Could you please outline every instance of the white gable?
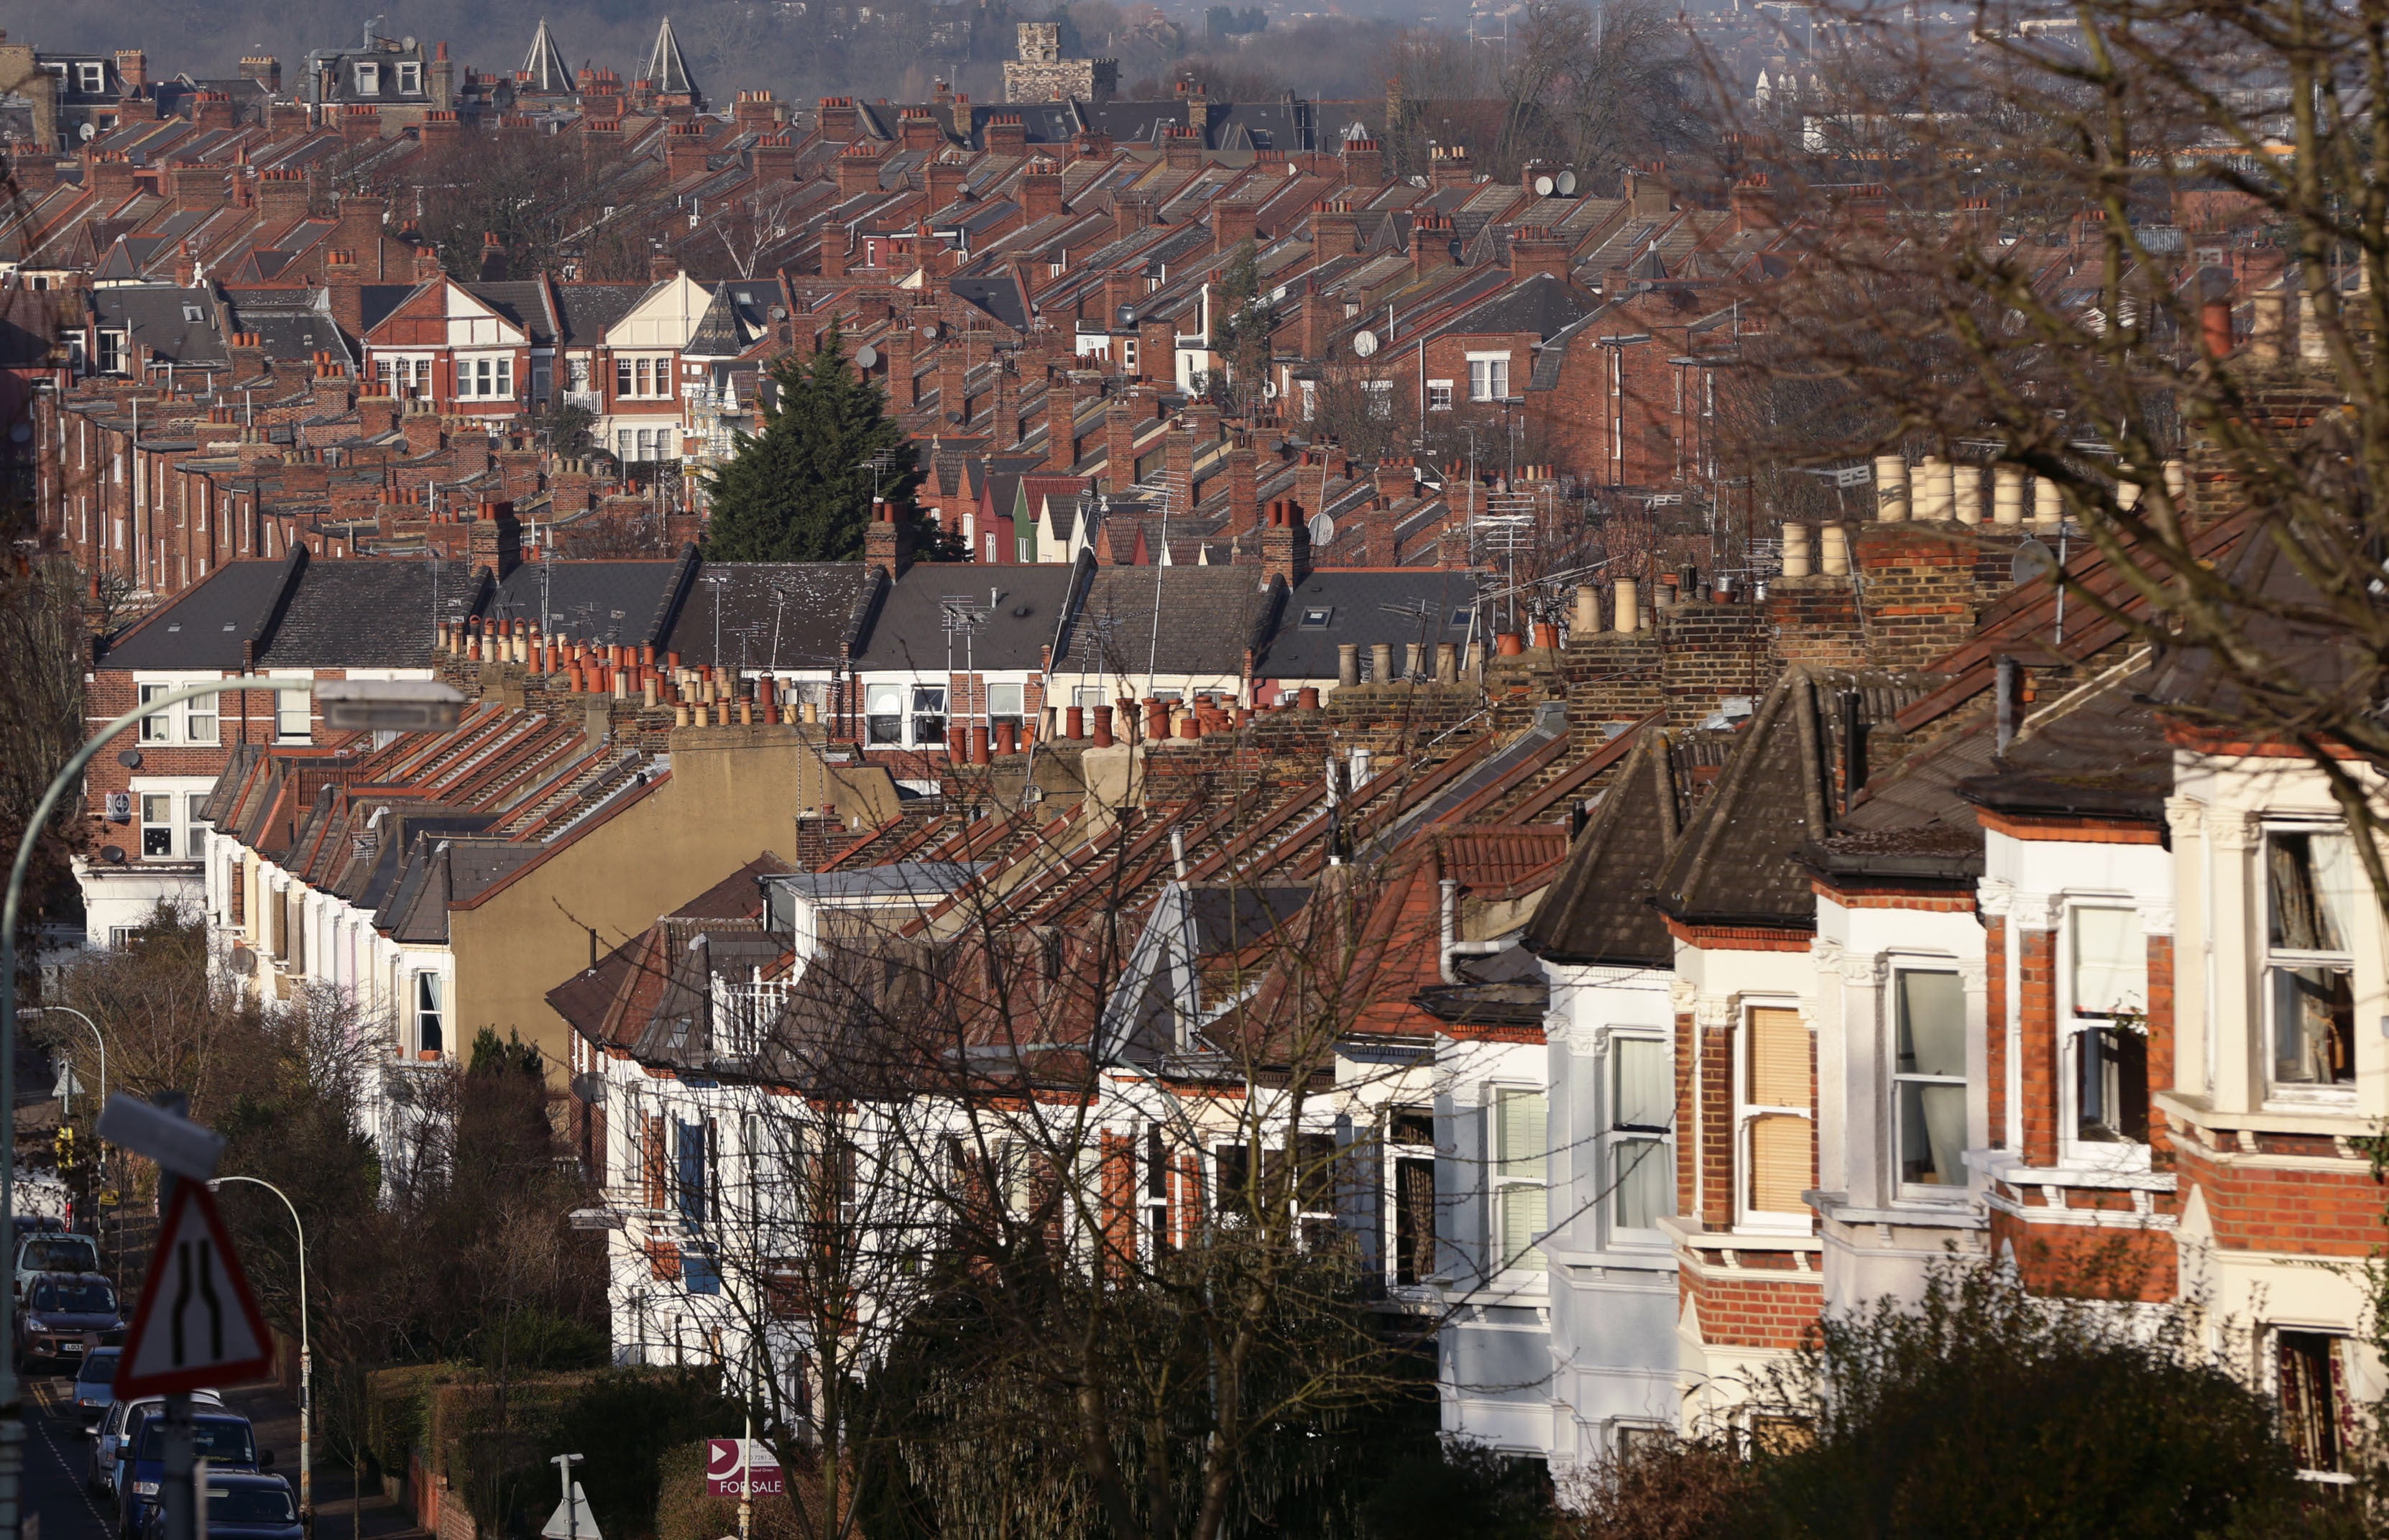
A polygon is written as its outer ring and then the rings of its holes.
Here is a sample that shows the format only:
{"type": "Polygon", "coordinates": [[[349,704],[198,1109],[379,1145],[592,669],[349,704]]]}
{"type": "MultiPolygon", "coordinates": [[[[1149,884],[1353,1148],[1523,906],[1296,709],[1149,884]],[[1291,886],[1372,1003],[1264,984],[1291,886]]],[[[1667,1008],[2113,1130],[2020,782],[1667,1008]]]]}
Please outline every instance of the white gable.
{"type": "Polygon", "coordinates": [[[520,346],[528,340],[525,332],[453,280],[444,284],[447,339],[449,346],[520,346]]]}
{"type": "Polygon", "coordinates": [[[711,303],[711,291],[682,273],[657,285],[622,318],[606,331],[606,343],[611,348],[683,349],[711,303]]]}

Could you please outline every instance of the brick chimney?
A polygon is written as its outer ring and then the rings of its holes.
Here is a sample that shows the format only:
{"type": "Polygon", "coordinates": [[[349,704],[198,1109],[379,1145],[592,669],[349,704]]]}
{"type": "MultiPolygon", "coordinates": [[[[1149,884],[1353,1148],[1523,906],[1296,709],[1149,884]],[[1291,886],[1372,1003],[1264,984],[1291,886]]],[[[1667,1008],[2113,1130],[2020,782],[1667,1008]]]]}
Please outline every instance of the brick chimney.
{"type": "Polygon", "coordinates": [[[859,135],[860,113],[852,98],[842,96],[820,97],[817,104],[816,133],[826,143],[843,145],[852,144],[859,135]]]}
{"type": "Polygon", "coordinates": [[[867,143],[854,143],[839,153],[837,162],[837,189],[841,198],[880,191],[880,163],[878,151],[867,143]]]}
{"type": "Polygon", "coordinates": [[[462,136],[463,125],[459,115],[452,110],[434,109],[426,113],[418,128],[418,137],[427,147],[439,148],[455,145],[462,136]]]}
{"type": "Polygon", "coordinates": [[[902,576],[912,563],[913,531],[911,520],[897,506],[885,501],[874,503],[872,520],[865,529],[863,560],[867,567],[876,567],[892,579],[902,576]]]}
{"type": "Polygon", "coordinates": [[[215,208],[228,198],[227,173],[220,168],[189,164],[177,164],[169,168],[166,174],[171,201],[178,211],[195,212],[215,208]]]}
{"type": "MultiPolygon", "coordinates": [[[[1173,497],[1182,498],[1190,495],[1194,488],[1194,465],[1196,445],[1195,432],[1182,416],[1166,431],[1163,443],[1164,470],[1169,480],[1173,497]]],[[[1173,511],[1182,511],[1184,505],[1181,504],[1173,511]]]]}
{"type": "Polygon", "coordinates": [[[1283,499],[1271,503],[1260,530],[1261,564],[1267,573],[1293,587],[1304,580],[1310,571],[1310,543],[1306,512],[1297,504],[1283,499]]]}
{"type": "Polygon", "coordinates": [[[134,188],[134,169],[122,151],[95,151],[85,147],[83,186],[94,192],[103,205],[112,205],[130,196],[134,188]]]}
{"type": "Polygon", "coordinates": [[[435,452],[443,446],[442,419],[434,403],[428,401],[414,400],[407,402],[400,426],[405,437],[410,458],[435,452]]]}
{"type": "Polygon", "coordinates": [[[349,336],[358,336],[363,332],[362,297],[363,279],[352,251],[334,248],[326,254],[323,277],[333,319],[349,336]]]}
{"type": "Polygon", "coordinates": [[[983,126],[981,134],[983,149],[988,153],[1015,157],[1026,154],[1026,128],[1019,113],[1000,113],[993,114],[983,126]]]}
{"type": "Polygon", "coordinates": [[[1448,216],[1433,213],[1419,215],[1412,227],[1411,248],[1415,275],[1422,278],[1462,262],[1461,248],[1453,223],[1448,216]]]}
{"type": "Polygon", "coordinates": [[[1416,487],[1412,460],[1405,458],[1382,461],[1373,472],[1373,482],[1379,496],[1397,501],[1409,498],[1415,494],[1416,487]]]}
{"type": "Polygon", "coordinates": [[[915,356],[918,344],[917,335],[901,315],[888,332],[881,345],[887,366],[887,385],[893,405],[900,410],[910,410],[919,403],[914,373],[915,356]]]}
{"type": "Polygon", "coordinates": [[[650,282],[659,283],[676,276],[680,270],[676,257],[668,251],[658,251],[650,252],[648,267],[650,282]]]}
{"type": "Polygon", "coordinates": [[[1540,274],[1566,280],[1570,270],[1566,242],[1540,226],[1519,225],[1513,231],[1510,240],[1510,269],[1514,282],[1540,274]]]}
{"type": "Polygon", "coordinates": [[[933,210],[944,208],[962,197],[967,167],[961,162],[934,159],[924,164],[923,172],[929,208],[933,210]]]}
{"type": "Polygon", "coordinates": [[[338,127],[344,144],[353,146],[370,143],[380,137],[380,121],[378,110],[370,105],[348,105],[341,109],[338,127]]]}
{"type": "Polygon", "coordinates": [[[1738,181],[1729,192],[1729,203],[1737,232],[1745,233],[1776,227],[1778,221],[1775,197],[1766,173],[1757,173],[1738,181]]]}
{"type": "Polygon", "coordinates": [[[1163,149],[1165,167],[1171,170],[1191,171],[1199,169],[1203,163],[1204,146],[1200,133],[1190,127],[1173,127],[1164,130],[1163,149]]]}
{"type": "Polygon", "coordinates": [[[1171,319],[1140,320],[1138,327],[1139,350],[1139,377],[1147,382],[1166,386],[1175,384],[1175,348],[1176,324],[1171,319]]]}
{"type": "Polygon", "coordinates": [[[1346,202],[1338,201],[1315,204],[1311,220],[1314,261],[1321,262],[1353,254],[1359,249],[1358,222],[1346,202]]]}
{"type": "Polygon", "coordinates": [[[1142,195],[1121,194],[1115,195],[1113,205],[1116,238],[1129,238],[1152,223],[1154,205],[1150,198],[1142,195]]]}
{"type": "Polygon", "coordinates": [[[947,337],[935,351],[935,376],[939,396],[939,410],[941,417],[952,423],[966,424],[969,416],[968,379],[970,350],[966,334],[957,334],[947,337]]]}
{"type": "Polygon", "coordinates": [[[1026,218],[1032,223],[1060,215],[1064,210],[1063,179],[1058,171],[1052,169],[1052,162],[1040,159],[1034,162],[1016,179],[1016,195],[1026,218]]]}
{"type": "Polygon", "coordinates": [[[937,148],[943,138],[943,133],[936,118],[924,109],[905,109],[900,116],[897,127],[901,149],[928,151],[937,148]]]}
{"type": "Polygon", "coordinates": [[[380,258],[384,221],[389,206],[386,197],[344,193],[338,200],[338,225],[331,238],[335,246],[354,254],[366,254],[358,266],[375,282],[380,279],[380,258]]]}
{"type": "Polygon", "coordinates": [[[1436,145],[1431,150],[1430,179],[1432,185],[1437,188],[1469,185],[1474,182],[1474,172],[1465,145],[1436,145]]]}
{"type": "Polygon", "coordinates": [[[1210,210],[1214,250],[1222,253],[1232,251],[1245,241],[1255,238],[1258,205],[1253,202],[1222,200],[1214,202],[1210,210]]]}
{"type": "Polygon", "coordinates": [[[797,157],[792,137],[784,133],[763,134],[758,138],[751,150],[752,175],[760,182],[786,182],[794,179],[797,157]]]}
{"type": "Polygon", "coordinates": [[[520,565],[519,526],[512,501],[483,502],[467,535],[467,567],[487,572],[502,582],[520,565]]]}
{"type": "Polygon", "coordinates": [[[1055,375],[1048,386],[1045,404],[1049,444],[1047,470],[1065,474],[1073,467],[1079,458],[1074,429],[1076,409],[1082,393],[1080,383],[1067,372],[1055,375]]]}
{"type": "Polygon", "coordinates": [[[192,95],[185,102],[186,116],[196,128],[228,131],[235,126],[236,112],[231,96],[226,92],[202,91],[192,95]]]}
{"type": "Polygon", "coordinates": [[[367,383],[360,387],[356,407],[360,437],[377,438],[396,430],[401,419],[401,403],[382,384],[367,383]]]}
{"type": "Polygon", "coordinates": [[[672,123],[667,134],[665,154],[668,178],[676,183],[702,175],[707,172],[707,148],[703,123],[690,121],[672,123]]]}
{"type": "Polygon", "coordinates": [[[1298,344],[1300,355],[1304,360],[1317,362],[1323,359],[1328,337],[1336,318],[1330,316],[1331,302],[1327,295],[1317,288],[1314,279],[1307,276],[1304,281],[1298,321],[1298,344]]]}
{"type": "Polygon", "coordinates": [[[256,202],[260,224],[269,230],[278,230],[305,217],[309,204],[309,190],[302,172],[296,170],[269,170],[259,174],[256,185],[256,202]]]}
{"type": "Polygon", "coordinates": [[[261,83],[268,90],[278,94],[281,87],[281,68],[278,58],[273,56],[247,56],[239,60],[238,68],[241,78],[261,83]]]}
{"type": "Polygon", "coordinates": [[[149,84],[146,52],[139,49],[118,49],[114,56],[118,72],[123,83],[127,97],[142,95],[149,84]]]}
{"type": "Polygon", "coordinates": [[[1258,458],[1256,451],[1247,443],[1241,441],[1226,454],[1230,505],[1224,532],[1232,541],[1255,528],[1258,520],[1258,458]]]}
{"type": "Polygon", "coordinates": [[[1385,183],[1384,157],[1380,142],[1373,138],[1346,140],[1340,151],[1346,183],[1361,188],[1373,189],[1385,183]]]}
{"type": "Polygon", "coordinates": [[[1104,427],[1107,461],[1103,484],[1113,492],[1123,491],[1136,481],[1134,440],[1143,417],[1132,392],[1115,399],[1106,411],[1104,427]]]}
{"type": "Polygon", "coordinates": [[[777,134],[786,122],[786,111],[769,89],[739,91],[733,113],[734,123],[739,133],[770,135],[777,134]]]}

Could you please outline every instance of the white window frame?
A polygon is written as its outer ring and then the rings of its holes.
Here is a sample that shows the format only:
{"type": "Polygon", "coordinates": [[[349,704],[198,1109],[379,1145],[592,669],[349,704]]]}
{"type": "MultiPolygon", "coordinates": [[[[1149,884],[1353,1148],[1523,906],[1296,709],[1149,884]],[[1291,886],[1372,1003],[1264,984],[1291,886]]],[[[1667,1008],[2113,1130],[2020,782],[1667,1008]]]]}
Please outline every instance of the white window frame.
{"type": "Polygon", "coordinates": [[[206,777],[135,778],[129,788],[136,848],[144,862],[186,862],[205,859],[204,826],[196,816],[211,793],[213,782],[206,777]],[[147,850],[147,835],[151,830],[166,831],[166,850],[153,854],[147,850]],[[153,800],[162,805],[163,818],[153,817],[153,800]]]}
{"type": "Polygon", "coordinates": [[[1515,1082],[1492,1082],[1486,1087],[1484,1101],[1486,1155],[1487,1236],[1485,1251],[1488,1276],[1514,1273],[1543,1274],[1549,1266],[1539,1245],[1530,1245],[1515,1258],[1504,1254],[1513,1193],[1531,1191],[1539,1202],[1542,1221],[1535,1227],[1538,1233],[1550,1232],[1550,1190],[1549,1087],[1515,1082]],[[1542,1102],[1545,1132],[1542,1150],[1533,1157],[1539,1168],[1535,1175],[1513,1174],[1508,1167],[1527,1158],[1502,1148],[1502,1106],[1505,1099],[1531,1095],[1542,1102]]]}
{"type": "Polygon", "coordinates": [[[1482,351],[1468,351],[1465,356],[1469,373],[1468,400],[1473,402],[1498,401],[1508,398],[1512,358],[1510,350],[1482,351]]]}
{"type": "Polygon", "coordinates": [[[2061,1147],[2069,1162],[2117,1170],[2146,1170],[2151,1166],[2148,1142],[2121,1137],[2113,1140],[2086,1139],[2080,1137],[2083,1060],[2091,1032],[2111,1028],[2114,1013],[2084,1010],[2076,999],[2080,954],[2076,916],[2089,912],[2119,912],[2132,916],[2141,945],[2144,988],[2136,1006],[2144,1012],[2147,1005],[2145,964],[2146,931],[2139,927],[2139,910],[2127,897],[2115,895],[2066,895],[2060,905],[2057,941],[2059,990],[2058,1016],[2064,1040],[2063,1082],[2060,1098],[2061,1147]]]}
{"type": "Polygon", "coordinates": [[[457,382],[456,396],[458,400],[507,401],[515,400],[514,380],[514,359],[512,353],[461,355],[457,360],[457,382]]]}
{"type": "Polygon", "coordinates": [[[361,62],[356,65],[354,70],[356,89],[360,95],[377,95],[380,91],[380,66],[377,63],[361,62]]]}
{"type": "Polygon", "coordinates": [[[1890,1139],[1885,1169],[1893,1188],[1902,1202],[1933,1203],[1963,1203],[1970,1189],[1961,1157],[1965,1142],[1964,1126],[1971,1111],[1972,1083],[1964,1073],[1954,1075],[1902,1071],[1898,1063],[1899,1019],[1902,999],[1901,978],[1909,974],[1948,976],[1956,981],[1961,1061],[1968,1037],[1966,1017],[1969,1010],[1963,973],[1952,958],[1918,956],[1893,959],[1883,995],[1887,1033],[1884,1079],[1888,1102],[1884,1124],[1890,1139]],[[1908,1086],[1957,1086],[1966,1097],[1965,1110],[1961,1110],[1958,1180],[1948,1183],[1920,1183],[1908,1180],[1901,1167],[1907,1130],[1902,1119],[1901,1088],[1908,1086]]]}
{"type": "Polygon", "coordinates": [[[183,842],[179,795],[174,792],[141,790],[133,795],[139,838],[140,859],[145,861],[174,861],[184,859],[178,848],[183,842]],[[150,849],[150,837],[153,833],[163,834],[163,848],[150,849]],[[153,806],[162,811],[162,816],[153,816],[153,806]]]}
{"type": "Polygon", "coordinates": [[[1389,380],[1368,380],[1361,382],[1367,417],[1374,421],[1391,421],[1393,414],[1393,382],[1389,380]]]}
{"type": "MultiPolygon", "coordinates": [[[[2255,916],[2258,958],[2258,1081],[2267,1105],[2353,1109],[2357,1100],[2357,1079],[2340,1083],[2277,1082],[2273,1077],[2276,1036],[2274,974],[2276,968],[2323,968],[2346,974],[2353,990],[2355,967],[2354,935],[2344,936],[2348,948],[2335,952],[2275,948],[2271,942],[2272,884],[2270,848],[2275,837],[2298,834],[2351,837],[2344,823],[2335,820],[2266,819],[2262,823],[2257,852],[2255,916]]],[[[2348,930],[2355,931],[2360,923],[2360,893],[2347,908],[2348,930]]],[[[2352,1035],[2359,1056],[2364,1034],[2360,1029],[2352,1035]]]]}
{"type": "Polygon", "coordinates": [[[1796,1115],[1814,1125],[1817,1116],[1813,1105],[1758,1103],[1751,1101],[1750,1070],[1754,1011],[1786,1010],[1797,1016],[1810,1038],[1813,1058],[1816,1025],[1797,999],[1782,998],[1747,998],[1737,1001],[1731,1072],[1734,1108],[1732,1152],[1735,1228],[1757,1233],[1808,1235],[1813,1231],[1813,1211],[1794,1212],[1754,1209],[1750,1203],[1755,1163],[1753,1135],[1758,1117],[1782,1114],[1796,1115]]]}
{"type": "Polygon", "coordinates": [[[1603,1050],[1598,1058],[1600,1126],[1597,1179],[1606,1244],[1664,1247],[1670,1243],[1659,1227],[1629,1226],[1619,1218],[1616,1199],[1629,1150],[1642,1150],[1638,1161],[1661,1160],[1666,1175],[1661,1217],[1672,1215],[1676,1208],[1674,1115],[1670,1105],[1668,1122],[1654,1130],[1644,1125],[1621,1125],[1617,1120],[1621,1108],[1622,1044],[1654,1044],[1664,1055],[1669,1040],[1660,1033],[1611,1029],[1605,1036],[1603,1050]]]}
{"type": "Polygon", "coordinates": [[[425,1048],[423,1028],[428,1016],[441,1039],[436,1050],[445,1058],[450,1052],[448,1024],[453,1014],[448,998],[447,981],[443,972],[436,967],[413,970],[407,985],[406,1010],[408,1057],[416,1060],[425,1048]]]}
{"type": "Polygon", "coordinates": [[[402,61],[396,65],[397,90],[402,94],[408,95],[420,94],[422,87],[422,66],[419,61],[402,61]]]}
{"type": "Polygon", "coordinates": [[[1450,378],[1429,379],[1426,383],[1426,410],[1433,412],[1450,412],[1453,408],[1454,382],[1450,378]]]}
{"type": "MultiPolygon", "coordinates": [[[[170,709],[141,718],[138,728],[138,742],[147,745],[172,745],[180,743],[180,712],[170,709]]],[[[137,705],[146,706],[180,687],[175,681],[142,682],[136,685],[137,705]]]]}
{"type": "Polygon", "coordinates": [[[77,88],[82,94],[96,95],[103,93],[106,88],[106,68],[104,63],[96,61],[80,61],[76,67],[78,81],[77,88]]]}
{"type": "Polygon", "coordinates": [[[312,742],[313,712],[313,693],[291,689],[285,681],[312,680],[312,674],[272,673],[267,679],[275,693],[275,741],[278,744],[304,744],[312,742]],[[299,719],[304,722],[304,728],[296,733],[287,730],[297,713],[304,713],[299,719]]]}
{"type": "Polygon", "coordinates": [[[908,719],[904,706],[909,697],[910,683],[901,681],[866,681],[863,686],[863,746],[889,748],[907,746],[906,726],[908,719]],[[881,731],[875,724],[880,721],[893,719],[892,734],[884,737],[875,735],[881,731]],[[895,706],[893,710],[875,709],[889,705],[895,706]]]}
{"type": "Polygon", "coordinates": [[[907,746],[941,746],[950,742],[952,734],[952,694],[947,684],[916,681],[909,686],[904,728],[907,746]],[[933,719],[938,723],[938,735],[935,739],[927,738],[923,725],[933,719]]]}
{"type": "Polygon", "coordinates": [[[987,683],[987,719],[991,723],[1002,720],[1011,720],[1016,725],[1026,721],[1026,682],[995,681],[987,683]]]}

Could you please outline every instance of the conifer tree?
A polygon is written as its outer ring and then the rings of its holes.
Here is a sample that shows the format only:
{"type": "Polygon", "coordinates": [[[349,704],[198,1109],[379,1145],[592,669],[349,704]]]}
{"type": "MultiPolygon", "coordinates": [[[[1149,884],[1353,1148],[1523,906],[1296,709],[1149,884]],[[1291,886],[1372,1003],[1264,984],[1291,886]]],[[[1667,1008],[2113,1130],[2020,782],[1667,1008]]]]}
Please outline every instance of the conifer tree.
{"type": "Polygon", "coordinates": [[[917,476],[903,429],[885,413],[885,393],[850,367],[834,325],[808,359],[791,351],[771,366],[777,399],[764,407],[762,431],[740,438],[735,456],[708,479],[711,506],[705,554],[715,561],[832,561],[859,557],[876,478],[878,496],[893,500],[904,495],[917,476]],[[882,455],[885,468],[874,473],[873,457],[882,455]]]}

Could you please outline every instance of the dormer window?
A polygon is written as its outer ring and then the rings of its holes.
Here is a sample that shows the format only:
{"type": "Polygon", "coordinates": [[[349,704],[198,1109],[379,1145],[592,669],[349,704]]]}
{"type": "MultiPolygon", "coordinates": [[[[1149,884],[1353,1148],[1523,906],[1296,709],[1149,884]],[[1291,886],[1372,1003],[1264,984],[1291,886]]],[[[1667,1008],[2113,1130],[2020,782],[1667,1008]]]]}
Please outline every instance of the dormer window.
{"type": "Polygon", "coordinates": [[[422,87],[421,72],[422,67],[419,62],[401,62],[396,67],[398,91],[405,95],[419,95],[422,87]]]}
{"type": "Polygon", "coordinates": [[[100,95],[105,89],[105,66],[99,61],[80,62],[76,67],[78,89],[84,94],[100,95]]]}
{"type": "Polygon", "coordinates": [[[355,68],[356,91],[362,95],[378,95],[380,89],[380,68],[378,64],[360,63],[355,68]]]}

